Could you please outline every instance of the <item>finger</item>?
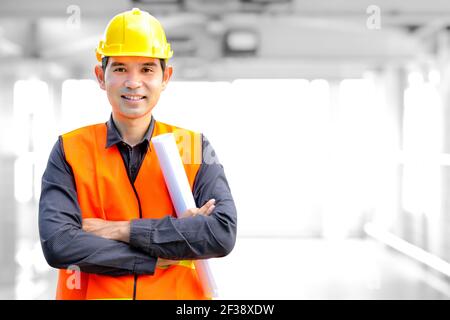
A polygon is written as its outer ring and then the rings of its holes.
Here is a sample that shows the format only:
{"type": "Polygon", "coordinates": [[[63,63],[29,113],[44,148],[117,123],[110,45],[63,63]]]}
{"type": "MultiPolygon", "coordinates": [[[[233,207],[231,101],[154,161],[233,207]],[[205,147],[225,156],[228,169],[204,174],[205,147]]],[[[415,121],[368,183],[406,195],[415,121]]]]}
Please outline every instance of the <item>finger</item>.
{"type": "Polygon", "coordinates": [[[199,214],[206,214],[211,206],[213,206],[215,202],[215,199],[211,199],[203,205],[199,210],[199,214]]]}
{"type": "Polygon", "coordinates": [[[206,216],[211,214],[215,208],[215,205],[211,205],[206,211],[201,213],[201,214],[206,216]]]}
{"type": "Polygon", "coordinates": [[[182,213],[184,214],[180,217],[184,218],[197,215],[199,210],[198,208],[192,208],[188,209],[185,213],[182,213]]]}
{"type": "Polygon", "coordinates": [[[178,261],[174,260],[164,259],[158,258],[157,262],[157,266],[162,267],[167,267],[173,265],[178,264],[178,261]]]}
{"type": "Polygon", "coordinates": [[[209,207],[208,212],[207,210],[206,215],[210,215],[213,211],[215,209],[215,205],[211,205],[213,206],[209,207]]]}
{"type": "Polygon", "coordinates": [[[82,219],[82,229],[89,229],[93,227],[98,226],[101,219],[93,218],[84,218],[86,219],[82,219]]]}

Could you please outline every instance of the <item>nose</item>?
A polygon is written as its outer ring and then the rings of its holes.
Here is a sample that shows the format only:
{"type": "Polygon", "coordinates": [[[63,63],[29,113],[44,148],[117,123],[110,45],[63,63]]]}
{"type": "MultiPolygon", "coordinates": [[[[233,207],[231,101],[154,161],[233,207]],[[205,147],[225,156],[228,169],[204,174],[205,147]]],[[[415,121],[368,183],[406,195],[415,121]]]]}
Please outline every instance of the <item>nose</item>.
{"type": "Polygon", "coordinates": [[[131,89],[135,89],[140,87],[142,86],[142,82],[139,78],[139,77],[133,74],[130,74],[128,78],[126,80],[124,84],[127,88],[131,89]]]}

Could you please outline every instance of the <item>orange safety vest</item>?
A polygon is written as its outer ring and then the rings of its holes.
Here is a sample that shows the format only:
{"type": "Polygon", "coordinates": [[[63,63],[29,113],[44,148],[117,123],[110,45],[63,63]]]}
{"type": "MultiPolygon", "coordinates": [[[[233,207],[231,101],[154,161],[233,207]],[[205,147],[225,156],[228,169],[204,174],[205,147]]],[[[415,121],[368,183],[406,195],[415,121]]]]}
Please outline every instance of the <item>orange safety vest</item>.
{"type": "MultiPolygon", "coordinates": [[[[62,136],[65,156],[73,171],[82,218],[97,218],[115,221],[121,221],[139,218],[162,218],[167,215],[176,216],[152,143],[151,142],[133,186],[128,177],[126,169],[116,144],[106,149],[107,129],[106,124],[97,124],[78,129],[62,136]]],[[[70,270],[60,269],[57,290],[57,299],[208,299],[203,293],[192,262],[181,261],[178,265],[173,265],[167,268],[156,268],[154,275],[142,275],[110,276],[80,272],[79,286],[74,285],[74,276],[70,270]]],[[[200,166],[201,158],[201,134],[155,121],[153,136],[171,132],[175,134],[191,189],[200,166]],[[186,155],[192,159],[186,162],[186,155]],[[181,139],[189,143],[179,143],[181,139]]]]}

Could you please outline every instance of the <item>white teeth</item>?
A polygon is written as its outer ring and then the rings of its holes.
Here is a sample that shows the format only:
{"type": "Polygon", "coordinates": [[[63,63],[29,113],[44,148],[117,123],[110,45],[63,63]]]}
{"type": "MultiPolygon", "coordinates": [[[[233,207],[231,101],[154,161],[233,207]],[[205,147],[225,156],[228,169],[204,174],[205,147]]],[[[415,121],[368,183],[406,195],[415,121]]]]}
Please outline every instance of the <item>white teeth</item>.
{"type": "Polygon", "coordinates": [[[143,96],[134,96],[124,95],[123,97],[129,100],[131,100],[135,101],[143,99],[143,96]]]}

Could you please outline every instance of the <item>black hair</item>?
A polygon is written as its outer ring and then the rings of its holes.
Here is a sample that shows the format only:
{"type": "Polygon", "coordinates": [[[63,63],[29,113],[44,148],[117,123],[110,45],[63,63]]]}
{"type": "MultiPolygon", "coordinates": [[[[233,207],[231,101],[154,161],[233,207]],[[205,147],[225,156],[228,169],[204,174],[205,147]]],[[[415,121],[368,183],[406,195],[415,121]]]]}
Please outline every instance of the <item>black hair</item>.
{"type": "MultiPolygon", "coordinates": [[[[109,56],[105,56],[104,58],[103,56],[101,63],[102,61],[102,68],[105,73],[106,69],[109,60],[109,56]]],[[[164,77],[164,73],[166,66],[166,60],[164,59],[158,59],[160,60],[160,64],[162,69],[163,75],[164,77]]]]}

